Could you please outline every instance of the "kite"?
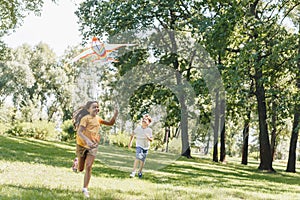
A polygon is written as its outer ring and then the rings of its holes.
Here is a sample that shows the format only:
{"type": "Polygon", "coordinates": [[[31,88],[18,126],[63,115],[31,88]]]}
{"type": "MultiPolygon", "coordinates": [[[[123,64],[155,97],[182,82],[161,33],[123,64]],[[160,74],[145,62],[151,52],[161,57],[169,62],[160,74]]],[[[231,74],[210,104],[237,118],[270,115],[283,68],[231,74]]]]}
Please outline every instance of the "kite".
{"type": "Polygon", "coordinates": [[[109,54],[114,51],[122,47],[130,46],[134,46],[137,44],[105,44],[101,42],[100,41],[97,37],[93,37],[91,45],[92,46],[86,49],[81,53],[72,59],[72,62],[75,62],[81,59],[94,55],[98,57],[92,62],[99,62],[103,63],[112,62],[119,62],[112,57],[109,57],[109,54]]]}

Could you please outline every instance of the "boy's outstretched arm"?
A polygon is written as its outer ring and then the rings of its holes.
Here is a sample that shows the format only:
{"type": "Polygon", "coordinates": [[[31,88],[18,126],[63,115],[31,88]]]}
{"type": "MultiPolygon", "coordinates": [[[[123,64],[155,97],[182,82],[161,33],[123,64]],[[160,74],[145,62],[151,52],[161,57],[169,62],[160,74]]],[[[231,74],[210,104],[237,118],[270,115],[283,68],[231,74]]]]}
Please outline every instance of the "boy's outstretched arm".
{"type": "Polygon", "coordinates": [[[153,137],[150,137],[146,135],[147,139],[151,142],[153,141],[153,137]]]}
{"type": "Polygon", "coordinates": [[[133,139],[135,137],[132,135],[130,135],[130,140],[129,141],[128,148],[131,148],[133,139]]]}
{"type": "Polygon", "coordinates": [[[145,133],[144,135],[146,136],[147,140],[149,140],[151,143],[153,141],[152,130],[151,132],[148,137],[148,134],[145,133]]]}

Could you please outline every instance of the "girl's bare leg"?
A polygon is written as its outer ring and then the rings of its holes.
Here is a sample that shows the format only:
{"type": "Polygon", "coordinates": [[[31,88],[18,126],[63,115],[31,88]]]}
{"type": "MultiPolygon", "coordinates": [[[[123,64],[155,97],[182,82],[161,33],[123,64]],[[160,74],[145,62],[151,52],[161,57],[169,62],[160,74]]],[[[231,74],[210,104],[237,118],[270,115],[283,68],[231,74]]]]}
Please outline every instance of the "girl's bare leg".
{"type": "Polygon", "coordinates": [[[82,172],[84,169],[85,162],[86,156],[82,157],[78,157],[78,171],[82,172]]]}
{"type": "Polygon", "coordinates": [[[95,157],[96,156],[87,155],[86,157],[85,164],[86,170],[85,168],[84,184],[84,188],[87,188],[91,177],[92,167],[95,157]]]}

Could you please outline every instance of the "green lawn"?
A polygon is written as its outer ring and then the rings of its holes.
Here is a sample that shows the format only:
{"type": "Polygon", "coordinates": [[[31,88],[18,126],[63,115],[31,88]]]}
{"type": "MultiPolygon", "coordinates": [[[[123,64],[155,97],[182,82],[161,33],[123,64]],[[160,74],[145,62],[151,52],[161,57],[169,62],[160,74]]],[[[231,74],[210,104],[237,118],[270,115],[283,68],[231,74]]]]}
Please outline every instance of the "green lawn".
{"type": "MultiPolygon", "coordinates": [[[[248,166],[241,165],[237,159],[229,158],[227,164],[215,163],[207,158],[201,158],[189,159],[181,158],[175,161],[176,155],[151,152],[147,161],[143,179],[136,178],[132,179],[128,178],[134,156],[134,151],[110,146],[100,146],[97,159],[94,165],[90,188],[91,199],[208,199],[300,199],[300,173],[284,173],[286,163],[275,162],[274,167],[278,173],[264,173],[257,170],[258,162],[252,159],[248,166]]],[[[73,173],[70,168],[75,155],[75,145],[71,143],[62,143],[0,136],[0,199],[83,199],[81,192],[84,173],[73,173]]]]}

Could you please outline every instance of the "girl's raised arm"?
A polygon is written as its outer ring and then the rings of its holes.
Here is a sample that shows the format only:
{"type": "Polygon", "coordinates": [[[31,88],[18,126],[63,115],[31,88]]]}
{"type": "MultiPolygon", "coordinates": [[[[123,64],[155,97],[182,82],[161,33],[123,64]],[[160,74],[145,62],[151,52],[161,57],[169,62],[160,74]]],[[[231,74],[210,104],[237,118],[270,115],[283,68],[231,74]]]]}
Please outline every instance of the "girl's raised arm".
{"type": "Polygon", "coordinates": [[[112,117],[110,121],[106,121],[104,120],[100,123],[102,124],[110,126],[114,125],[116,119],[118,115],[118,109],[115,108],[114,116],[112,117]]]}

